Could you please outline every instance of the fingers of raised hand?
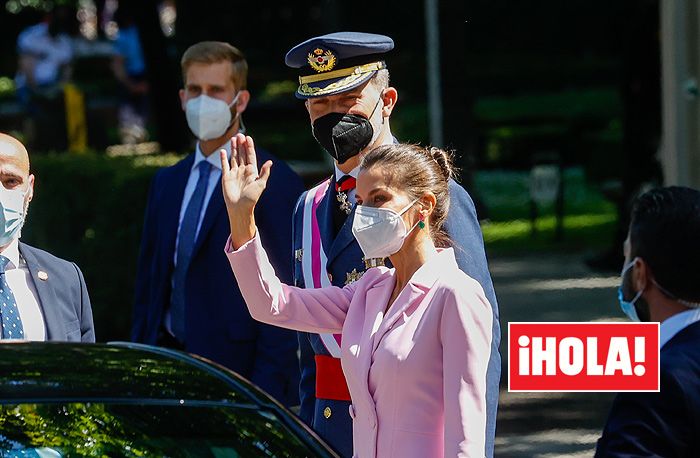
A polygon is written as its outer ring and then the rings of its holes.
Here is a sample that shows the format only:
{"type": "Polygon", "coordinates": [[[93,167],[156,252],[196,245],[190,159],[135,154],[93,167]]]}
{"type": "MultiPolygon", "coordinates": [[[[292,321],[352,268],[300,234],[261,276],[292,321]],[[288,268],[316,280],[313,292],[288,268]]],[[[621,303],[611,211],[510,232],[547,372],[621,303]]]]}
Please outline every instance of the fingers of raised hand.
{"type": "Polygon", "coordinates": [[[258,173],[257,160],[254,142],[252,137],[246,135],[246,164],[253,166],[256,173],[258,173]]]}
{"type": "Polygon", "coordinates": [[[225,176],[229,173],[231,168],[228,161],[227,154],[225,149],[220,149],[220,152],[219,152],[222,169],[222,175],[225,176]]]}
{"type": "Polygon", "coordinates": [[[272,164],[273,164],[271,160],[267,160],[263,165],[260,171],[259,179],[264,187],[265,187],[270,176],[272,164]]]}

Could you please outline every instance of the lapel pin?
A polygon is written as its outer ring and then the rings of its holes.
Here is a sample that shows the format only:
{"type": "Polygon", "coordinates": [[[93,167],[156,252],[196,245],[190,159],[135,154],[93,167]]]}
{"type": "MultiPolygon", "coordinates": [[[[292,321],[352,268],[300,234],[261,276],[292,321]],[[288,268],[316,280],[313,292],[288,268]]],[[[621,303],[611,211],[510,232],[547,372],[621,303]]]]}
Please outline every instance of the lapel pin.
{"type": "Polygon", "coordinates": [[[37,275],[39,279],[43,281],[47,281],[49,277],[47,272],[40,270],[37,275]]]}

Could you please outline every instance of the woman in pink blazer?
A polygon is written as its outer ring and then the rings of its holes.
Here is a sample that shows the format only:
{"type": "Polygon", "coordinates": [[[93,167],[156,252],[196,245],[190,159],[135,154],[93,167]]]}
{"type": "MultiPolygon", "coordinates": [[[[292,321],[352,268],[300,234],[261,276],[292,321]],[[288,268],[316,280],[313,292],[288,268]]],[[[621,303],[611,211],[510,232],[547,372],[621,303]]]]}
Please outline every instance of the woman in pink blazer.
{"type": "Polygon", "coordinates": [[[258,320],[290,329],[316,333],[342,333],[342,365],[352,399],[354,456],[361,457],[484,457],[486,372],[490,350],[492,312],[480,285],[458,269],[452,248],[436,248],[447,244],[441,228],[449,207],[448,180],[452,174],[449,155],[440,149],[397,144],[379,147],[364,156],[356,187],[357,205],[352,229],[367,259],[389,257],[394,268],[379,267],[368,269],[359,280],[342,288],[301,289],[280,283],[257,236],[253,211],[270,175],[271,162],[264,164],[258,174],[252,138],[239,134],[233,140],[231,165],[222,153],[222,182],[231,228],[231,238],[225,250],[252,317],[258,320]]]}

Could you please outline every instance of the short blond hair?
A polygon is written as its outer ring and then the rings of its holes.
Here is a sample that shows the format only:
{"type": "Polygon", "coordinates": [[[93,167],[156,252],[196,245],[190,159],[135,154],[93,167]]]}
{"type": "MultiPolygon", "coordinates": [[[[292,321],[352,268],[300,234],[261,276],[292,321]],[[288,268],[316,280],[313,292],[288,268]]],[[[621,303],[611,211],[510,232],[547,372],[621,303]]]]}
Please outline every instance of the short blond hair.
{"type": "Polygon", "coordinates": [[[226,42],[212,41],[202,41],[191,46],[186,50],[181,59],[181,65],[183,80],[186,84],[186,75],[189,68],[193,63],[208,64],[212,64],[227,61],[231,62],[232,70],[232,80],[237,91],[247,88],[247,80],[248,66],[244,55],[240,50],[226,42]]]}

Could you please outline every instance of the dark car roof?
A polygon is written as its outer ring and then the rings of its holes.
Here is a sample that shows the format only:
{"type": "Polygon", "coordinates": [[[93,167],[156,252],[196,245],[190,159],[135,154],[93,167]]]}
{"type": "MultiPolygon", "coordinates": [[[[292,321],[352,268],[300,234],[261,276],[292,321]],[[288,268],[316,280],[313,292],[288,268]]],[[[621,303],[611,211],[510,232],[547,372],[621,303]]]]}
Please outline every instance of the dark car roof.
{"type": "Polygon", "coordinates": [[[261,404],[270,403],[256,388],[232,372],[187,354],[167,349],[131,343],[83,344],[25,342],[0,344],[0,401],[19,399],[113,399],[173,401],[179,403],[207,402],[245,404],[261,404]]]}

